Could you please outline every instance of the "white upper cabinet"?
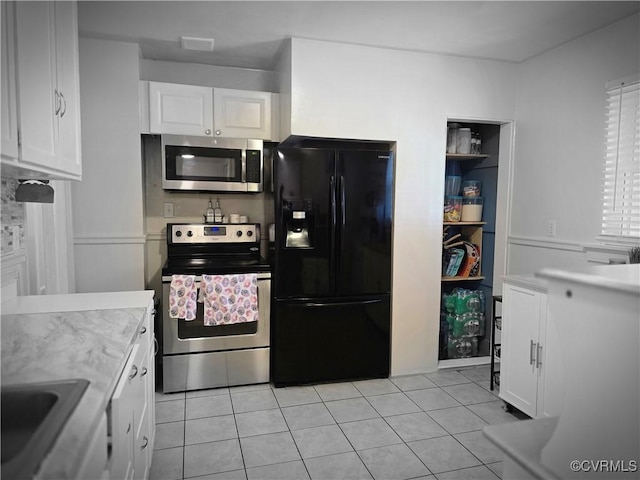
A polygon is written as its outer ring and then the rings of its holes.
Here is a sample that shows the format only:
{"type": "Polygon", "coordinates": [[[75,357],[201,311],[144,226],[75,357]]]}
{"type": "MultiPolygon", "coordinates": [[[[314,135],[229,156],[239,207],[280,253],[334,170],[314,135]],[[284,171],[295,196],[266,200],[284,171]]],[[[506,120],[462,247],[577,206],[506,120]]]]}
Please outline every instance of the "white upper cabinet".
{"type": "MultiPolygon", "coordinates": [[[[148,82],[148,92],[149,132],[157,134],[170,134],[272,140],[278,140],[278,130],[273,128],[278,126],[276,94],[264,92],[216,88],[156,82],[148,82]]],[[[141,97],[141,110],[145,110],[145,99],[141,97]]],[[[141,122],[143,134],[146,130],[146,121],[141,122]]],[[[145,86],[140,89],[144,96],[145,86]]]]}
{"type": "MultiPolygon", "coordinates": [[[[18,154],[11,155],[4,148],[4,129],[3,134],[3,174],[24,178],[81,179],[80,118],[79,91],[77,7],[76,2],[12,2],[15,16],[8,15],[7,20],[15,29],[15,69],[9,62],[6,74],[17,86],[15,93],[19,121],[18,130],[18,154]]],[[[5,47],[3,38],[3,58],[5,47]]],[[[11,59],[9,50],[6,55],[11,59]]],[[[5,114],[3,105],[3,119],[5,114]]]]}
{"type": "Polygon", "coordinates": [[[13,74],[15,71],[15,51],[13,22],[9,17],[13,18],[13,3],[1,2],[0,6],[1,12],[1,59],[0,72],[1,76],[0,83],[1,92],[0,105],[1,116],[0,120],[1,124],[1,144],[0,151],[3,158],[14,159],[18,159],[18,134],[15,78],[13,74]]]}
{"type": "Polygon", "coordinates": [[[272,94],[268,92],[248,91],[218,88],[214,88],[214,117],[215,135],[222,137],[247,138],[269,140],[273,140],[271,129],[272,104],[271,99],[272,94]]]}
{"type": "Polygon", "coordinates": [[[208,136],[213,136],[213,93],[211,88],[196,86],[154,82],[149,82],[149,125],[151,133],[208,136]]]}

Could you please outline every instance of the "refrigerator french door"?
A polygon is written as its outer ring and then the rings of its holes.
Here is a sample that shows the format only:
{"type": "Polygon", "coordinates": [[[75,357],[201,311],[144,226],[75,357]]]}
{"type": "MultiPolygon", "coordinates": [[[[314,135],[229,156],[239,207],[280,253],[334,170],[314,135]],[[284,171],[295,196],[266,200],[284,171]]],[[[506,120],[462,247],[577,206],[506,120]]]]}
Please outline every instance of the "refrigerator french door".
{"type": "Polygon", "coordinates": [[[389,376],[390,343],[391,235],[392,230],[393,158],[389,151],[279,148],[274,158],[275,182],[276,234],[272,335],[272,380],[276,386],[367,378],[380,378],[389,376]]]}

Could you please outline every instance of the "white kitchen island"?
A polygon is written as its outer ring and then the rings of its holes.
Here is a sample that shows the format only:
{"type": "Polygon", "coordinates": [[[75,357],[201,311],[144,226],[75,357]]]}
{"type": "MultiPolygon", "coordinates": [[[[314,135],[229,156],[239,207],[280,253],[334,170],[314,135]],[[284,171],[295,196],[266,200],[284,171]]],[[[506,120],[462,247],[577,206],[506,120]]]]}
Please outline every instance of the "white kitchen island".
{"type": "Polygon", "coordinates": [[[155,424],[153,398],[154,394],[153,349],[153,291],[140,291],[16,297],[2,303],[1,374],[2,387],[38,382],[48,382],[78,378],[87,379],[91,382],[38,469],[35,478],[44,479],[86,478],[90,474],[112,478],[127,469],[138,478],[146,478],[150,466],[155,424]],[[133,421],[137,429],[130,429],[131,445],[146,441],[146,445],[136,457],[134,451],[129,452],[125,444],[129,439],[118,434],[117,415],[124,415],[123,422],[133,421]],[[125,396],[132,407],[117,414],[111,409],[125,396]],[[136,365],[136,375],[132,376],[129,365],[136,365]],[[111,439],[107,439],[107,431],[111,432],[111,439]]]}
{"type": "Polygon", "coordinates": [[[571,271],[544,269],[538,275],[548,281],[548,308],[556,323],[564,371],[564,398],[560,414],[557,418],[532,420],[517,426],[493,426],[485,428],[485,435],[506,453],[502,478],[638,478],[640,460],[640,265],[611,265],[589,267],[571,271]]]}

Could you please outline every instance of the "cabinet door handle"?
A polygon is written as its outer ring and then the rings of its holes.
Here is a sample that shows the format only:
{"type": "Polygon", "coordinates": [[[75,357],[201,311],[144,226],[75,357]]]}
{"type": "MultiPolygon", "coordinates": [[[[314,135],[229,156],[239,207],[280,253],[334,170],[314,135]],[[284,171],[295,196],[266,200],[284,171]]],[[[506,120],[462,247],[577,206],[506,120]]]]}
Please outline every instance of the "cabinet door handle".
{"type": "Polygon", "coordinates": [[[149,441],[147,437],[145,436],[143,437],[144,441],[143,445],[139,448],[142,450],[145,449],[148,445],[149,441]]]}
{"type": "Polygon", "coordinates": [[[209,135],[211,134],[211,130],[210,129],[206,129],[205,131],[205,135],[209,135]]]}
{"type": "Polygon", "coordinates": [[[222,130],[216,130],[215,133],[217,136],[220,136],[222,132],[220,131],[222,130]]]}
{"type": "Polygon", "coordinates": [[[142,326],[140,330],[140,334],[142,335],[142,334],[146,333],[147,329],[146,326],[142,326]]]}
{"type": "Polygon", "coordinates": [[[538,344],[537,348],[536,357],[536,367],[539,368],[542,366],[542,360],[541,362],[542,352],[542,345],[538,344]]]}
{"type": "Polygon", "coordinates": [[[126,435],[127,433],[128,435],[131,430],[131,423],[129,423],[126,431],[126,435]]]}
{"type": "Polygon", "coordinates": [[[62,92],[60,92],[60,97],[62,102],[61,109],[62,107],[62,111],[60,113],[60,118],[62,118],[66,112],[67,107],[66,100],[62,92]]]}
{"type": "Polygon", "coordinates": [[[535,361],[535,357],[537,349],[536,350],[537,344],[538,343],[534,343],[532,339],[530,342],[530,365],[534,365],[535,361]]]}
{"type": "Polygon", "coordinates": [[[142,368],[141,377],[143,377],[148,373],[148,369],[145,367],[142,368]]]}
{"type": "Polygon", "coordinates": [[[138,371],[138,367],[135,365],[134,364],[132,368],[132,372],[129,376],[129,379],[132,380],[137,375],[138,371]]]}
{"type": "Polygon", "coordinates": [[[60,95],[57,89],[54,89],[55,99],[55,110],[54,115],[58,115],[60,111],[61,108],[60,95]]]}

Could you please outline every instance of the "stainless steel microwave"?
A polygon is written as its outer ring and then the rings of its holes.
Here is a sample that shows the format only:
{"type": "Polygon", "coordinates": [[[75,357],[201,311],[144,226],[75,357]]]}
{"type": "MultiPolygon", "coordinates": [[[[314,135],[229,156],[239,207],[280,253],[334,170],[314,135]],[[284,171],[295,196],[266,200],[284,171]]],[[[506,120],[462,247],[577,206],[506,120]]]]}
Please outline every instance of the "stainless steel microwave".
{"type": "Polygon", "coordinates": [[[264,162],[263,157],[263,141],[232,138],[225,139],[193,136],[162,135],[161,139],[162,147],[162,187],[166,190],[182,190],[228,192],[246,192],[255,193],[263,191],[264,162]]]}

